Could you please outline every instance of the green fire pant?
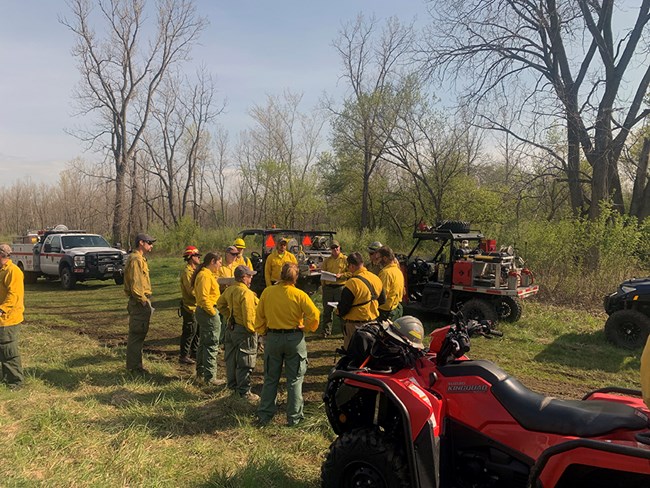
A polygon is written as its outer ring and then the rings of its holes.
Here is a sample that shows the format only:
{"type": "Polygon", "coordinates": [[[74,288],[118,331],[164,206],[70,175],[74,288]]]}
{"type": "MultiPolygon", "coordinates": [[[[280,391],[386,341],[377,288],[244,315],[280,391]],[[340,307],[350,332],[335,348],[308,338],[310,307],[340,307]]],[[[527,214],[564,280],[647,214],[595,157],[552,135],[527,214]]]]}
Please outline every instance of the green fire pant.
{"type": "Polygon", "coordinates": [[[149,303],[144,305],[137,299],[130,297],[128,302],[127,309],[129,316],[129,328],[126,352],[126,366],[128,370],[136,370],[143,368],[142,352],[145,339],[148,332],[151,318],[153,311],[149,303]]]}
{"type": "Polygon", "coordinates": [[[24,379],[18,345],[20,325],[13,325],[11,326],[0,326],[0,362],[2,366],[2,382],[11,385],[19,386],[23,384],[24,379]]]}
{"type": "Polygon", "coordinates": [[[302,331],[295,330],[287,333],[275,333],[270,330],[266,336],[264,358],[264,381],[259,408],[257,414],[261,422],[269,422],[277,410],[277,390],[284,365],[287,387],[287,409],[286,413],[288,424],[293,425],[299,422],[304,417],[303,410],[304,403],[302,393],[302,386],[308,363],[306,342],[302,331]]]}
{"type": "Polygon", "coordinates": [[[221,322],[218,312],[212,317],[200,307],[197,307],[195,314],[196,319],[198,323],[200,337],[197,355],[197,376],[209,382],[217,377],[217,358],[219,346],[219,337],[221,330],[221,322]]]}
{"type": "Polygon", "coordinates": [[[248,393],[251,389],[251,375],[256,365],[257,351],[257,335],[250,332],[240,325],[234,325],[234,327],[226,326],[225,339],[225,360],[227,384],[228,388],[234,390],[241,395],[248,393]]]}

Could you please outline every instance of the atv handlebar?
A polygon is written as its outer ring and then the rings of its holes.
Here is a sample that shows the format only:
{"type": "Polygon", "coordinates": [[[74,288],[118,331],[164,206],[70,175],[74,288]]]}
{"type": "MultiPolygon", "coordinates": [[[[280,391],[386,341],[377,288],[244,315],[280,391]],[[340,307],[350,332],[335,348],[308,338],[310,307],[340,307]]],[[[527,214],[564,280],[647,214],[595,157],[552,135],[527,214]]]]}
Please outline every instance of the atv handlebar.
{"type": "Polygon", "coordinates": [[[440,366],[460,357],[470,350],[470,337],[478,335],[483,337],[490,338],[493,336],[502,337],[503,333],[495,329],[492,321],[486,320],[479,321],[471,319],[466,321],[461,313],[459,312],[454,315],[454,323],[449,330],[441,347],[437,355],[436,362],[440,366]]]}

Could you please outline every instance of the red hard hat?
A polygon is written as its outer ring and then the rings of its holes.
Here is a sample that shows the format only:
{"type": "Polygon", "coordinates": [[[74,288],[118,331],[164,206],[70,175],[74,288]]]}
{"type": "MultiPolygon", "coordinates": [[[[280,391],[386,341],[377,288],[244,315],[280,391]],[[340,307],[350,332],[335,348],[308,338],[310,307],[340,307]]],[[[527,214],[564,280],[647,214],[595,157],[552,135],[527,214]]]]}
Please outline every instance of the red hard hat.
{"type": "Polygon", "coordinates": [[[194,246],[187,246],[184,251],[183,256],[184,257],[186,257],[194,255],[199,255],[200,253],[198,249],[194,246]]]}

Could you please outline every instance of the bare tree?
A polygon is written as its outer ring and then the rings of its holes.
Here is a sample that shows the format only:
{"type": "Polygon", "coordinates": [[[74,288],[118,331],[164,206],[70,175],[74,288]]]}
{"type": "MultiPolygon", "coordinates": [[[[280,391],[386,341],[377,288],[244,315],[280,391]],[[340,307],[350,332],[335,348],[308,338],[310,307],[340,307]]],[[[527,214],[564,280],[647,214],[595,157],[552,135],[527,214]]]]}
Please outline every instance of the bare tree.
{"type": "Polygon", "coordinates": [[[206,24],[205,20],[197,14],[192,0],[160,0],[156,2],[157,16],[153,25],[146,24],[145,0],[97,0],[97,17],[91,0],[68,0],[72,18],[62,18],[61,22],[74,33],[76,42],[72,52],[79,61],[81,80],[75,95],[82,114],[98,113],[97,126],[79,135],[93,146],[98,145],[112,154],[115,174],[115,201],[112,231],[114,240],[121,240],[124,227],[125,180],[128,175],[129,167],[148,121],[154,96],[166,75],[173,65],[186,59],[195,41],[206,24]],[[101,26],[106,29],[98,34],[93,25],[101,26]],[[148,32],[154,32],[151,40],[146,37],[148,32]]]}
{"type": "Polygon", "coordinates": [[[195,209],[199,203],[196,191],[201,182],[197,175],[197,168],[209,158],[209,137],[208,127],[222,110],[213,107],[214,85],[211,77],[202,69],[198,74],[196,83],[192,84],[180,77],[170,77],[161,86],[152,106],[151,116],[153,121],[142,138],[149,157],[142,161],[149,163],[142,167],[160,181],[161,193],[153,198],[165,201],[170,219],[165,225],[177,225],[182,217],[191,214],[195,218],[195,209]]]}
{"type": "Polygon", "coordinates": [[[370,217],[369,206],[371,177],[383,155],[396,115],[400,111],[399,85],[412,48],[413,31],[411,26],[404,26],[395,18],[389,19],[381,31],[374,17],[368,20],[360,15],[355,21],[345,25],[334,45],[340,56],[343,66],[342,78],[350,88],[350,94],[345,101],[342,109],[336,108],[333,102],[327,101],[327,107],[335,116],[335,132],[345,141],[343,145],[357,151],[361,156],[363,183],[361,198],[361,228],[369,227],[370,217]]]}
{"type": "Polygon", "coordinates": [[[493,90],[504,87],[525,90],[529,114],[564,118],[566,128],[567,164],[565,169],[574,211],[579,214],[587,204],[590,218],[598,217],[600,201],[611,198],[622,212],[623,200],[618,169],[618,160],[630,130],[648,114],[648,110],[642,110],[642,102],[650,81],[650,66],[647,62],[647,47],[643,41],[649,20],[650,0],[642,0],[633,25],[615,37],[615,0],[563,2],[548,0],[533,2],[526,0],[476,0],[470,1],[442,0],[430,10],[434,20],[429,33],[425,52],[429,69],[461,84],[468,101],[482,102],[493,90]],[[591,199],[586,203],[581,189],[580,149],[591,166],[591,199]],[[637,65],[646,66],[638,79],[634,78],[631,71],[637,65]],[[536,103],[545,98],[547,103],[546,108],[536,103]],[[554,104],[558,108],[554,111],[546,110],[554,104]],[[626,88],[635,80],[631,92],[626,88]]]}

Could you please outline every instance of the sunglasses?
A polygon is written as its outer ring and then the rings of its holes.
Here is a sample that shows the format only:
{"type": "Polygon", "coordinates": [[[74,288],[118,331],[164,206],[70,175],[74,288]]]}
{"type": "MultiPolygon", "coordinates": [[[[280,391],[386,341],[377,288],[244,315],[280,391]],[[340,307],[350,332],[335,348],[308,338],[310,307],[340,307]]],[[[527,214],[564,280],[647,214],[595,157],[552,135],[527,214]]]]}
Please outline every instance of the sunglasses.
{"type": "Polygon", "coordinates": [[[232,256],[237,256],[240,254],[238,253],[228,253],[232,256]]]}
{"type": "Polygon", "coordinates": [[[154,244],[154,241],[145,241],[147,244],[152,245],[154,244]]]}

